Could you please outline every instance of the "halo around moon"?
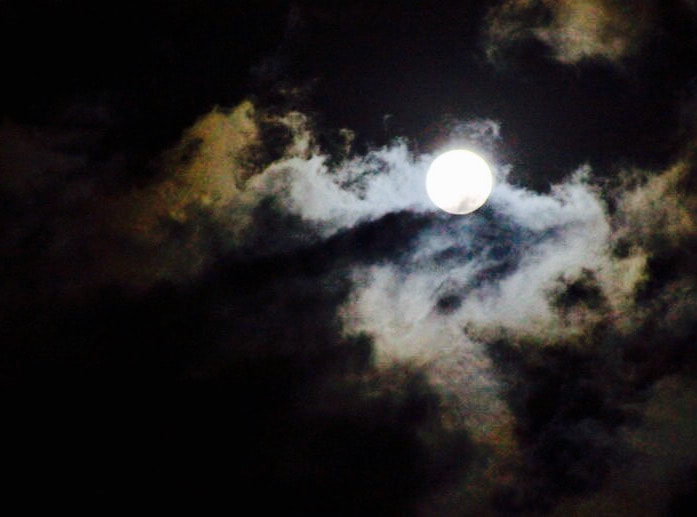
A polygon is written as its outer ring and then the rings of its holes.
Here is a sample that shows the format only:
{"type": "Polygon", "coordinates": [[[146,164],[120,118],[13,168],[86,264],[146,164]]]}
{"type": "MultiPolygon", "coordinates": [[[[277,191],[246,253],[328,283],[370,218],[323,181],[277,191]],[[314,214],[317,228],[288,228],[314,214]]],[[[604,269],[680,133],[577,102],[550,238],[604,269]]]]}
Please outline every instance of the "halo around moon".
{"type": "Polygon", "coordinates": [[[487,200],[493,188],[493,175],[489,166],[486,161],[474,152],[466,150],[452,150],[439,155],[432,163],[426,175],[426,191],[432,202],[439,208],[451,214],[468,214],[480,208],[487,200]]]}

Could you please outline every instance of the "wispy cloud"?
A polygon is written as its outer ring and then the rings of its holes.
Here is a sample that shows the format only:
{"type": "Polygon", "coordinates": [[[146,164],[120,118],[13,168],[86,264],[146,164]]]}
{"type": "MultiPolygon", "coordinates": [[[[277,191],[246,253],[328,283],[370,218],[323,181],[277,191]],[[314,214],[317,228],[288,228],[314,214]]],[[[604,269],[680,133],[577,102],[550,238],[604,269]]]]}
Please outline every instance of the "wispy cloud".
{"type": "Polygon", "coordinates": [[[549,46],[556,60],[565,64],[575,64],[584,60],[595,59],[617,62],[636,53],[647,35],[654,12],[654,2],[623,2],[612,0],[570,0],[558,1],[536,0],[506,0],[489,11],[487,24],[485,50],[490,60],[497,61],[513,46],[527,39],[534,38],[549,46]]]}

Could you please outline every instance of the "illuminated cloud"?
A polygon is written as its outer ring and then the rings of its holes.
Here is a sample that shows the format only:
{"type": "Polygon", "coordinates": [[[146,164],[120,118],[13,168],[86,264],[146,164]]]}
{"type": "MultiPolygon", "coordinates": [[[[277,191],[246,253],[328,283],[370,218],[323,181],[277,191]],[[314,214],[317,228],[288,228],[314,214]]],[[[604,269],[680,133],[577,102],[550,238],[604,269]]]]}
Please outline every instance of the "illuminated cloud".
{"type": "MultiPolygon", "coordinates": [[[[214,109],[185,131],[179,144],[158,160],[160,174],[148,184],[117,195],[76,179],[62,184],[66,197],[85,191],[82,211],[91,215],[89,225],[76,225],[82,214],[65,215],[62,240],[80,241],[86,233],[100,236],[85,253],[93,258],[82,267],[84,282],[97,284],[114,279],[145,286],[157,280],[190,278],[227,253],[268,254],[317,245],[394,214],[409,213],[426,217],[427,223],[412,227],[409,246],[392,239],[404,237],[385,235],[385,246],[395,251],[379,264],[360,264],[353,267],[354,291],[342,312],[347,332],[367,332],[374,336],[378,361],[428,361],[455,353],[480,354],[476,336],[468,336],[464,329],[479,333],[499,328],[548,340],[580,334],[608,313],[623,314],[630,306],[638,284],[645,280],[647,261],[657,248],[675,247],[694,231],[694,199],[679,192],[690,166],[685,161],[635,187],[620,186],[615,193],[603,193],[593,183],[590,170],[583,167],[545,195],[508,184],[505,166],[496,167],[497,181],[488,205],[470,217],[454,218],[438,213],[426,196],[423,179],[432,155],[414,155],[404,141],[336,161],[317,148],[308,119],[298,112],[274,117],[257,111],[249,101],[231,110],[214,109]],[[582,278],[590,271],[607,303],[600,314],[583,307],[570,307],[561,313],[554,301],[555,294],[582,278]],[[296,235],[272,231],[259,235],[264,209],[279,226],[290,216],[304,229],[296,235]],[[283,143],[273,156],[267,152],[264,128],[271,125],[284,131],[283,143]],[[607,194],[618,208],[608,214],[607,194]],[[613,251],[620,245],[628,249],[621,257],[613,251]],[[135,267],[134,254],[141,256],[135,267]]],[[[18,172],[4,188],[18,199],[34,196],[60,177],[82,166],[80,159],[47,149],[24,154],[33,158],[25,163],[8,155],[3,159],[18,172]],[[59,175],[48,176],[41,157],[45,155],[59,175]]],[[[468,122],[473,142],[484,147],[498,136],[497,126],[490,121],[468,122]]],[[[40,261],[51,262],[56,252],[50,248],[39,251],[40,261]]],[[[18,143],[27,146],[32,139],[13,130],[18,143]]],[[[63,209],[57,200],[52,201],[59,214],[63,209]]]]}
{"type": "Polygon", "coordinates": [[[596,59],[617,62],[636,53],[647,35],[654,12],[654,3],[641,1],[626,2],[611,0],[565,0],[561,1],[535,0],[505,0],[489,12],[486,33],[485,51],[489,59],[497,62],[507,50],[527,39],[534,38],[549,46],[557,60],[565,64],[575,64],[587,59],[596,59]]]}
{"type": "Polygon", "coordinates": [[[688,237],[697,234],[695,215],[697,211],[697,200],[687,184],[693,171],[690,162],[681,160],[660,175],[650,175],[644,178],[640,187],[630,190],[622,196],[618,209],[619,229],[624,239],[647,248],[675,248],[688,237]]]}
{"type": "MultiPolygon", "coordinates": [[[[518,482],[521,491],[501,497],[509,509],[546,496],[521,482],[536,465],[543,465],[542,451],[556,443],[568,444],[569,455],[584,448],[587,458],[573,467],[578,476],[565,478],[558,492],[550,491],[548,501],[594,488],[605,470],[613,469],[631,447],[615,431],[622,421],[607,416],[635,399],[613,396],[614,391],[627,391],[628,373],[637,366],[611,363],[600,377],[595,369],[605,349],[617,354],[634,346],[637,331],[650,321],[667,317],[674,323],[660,332],[678,340],[697,307],[695,294],[684,282],[664,284],[652,268],[653,258],[678,247],[693,235],[693,197],[688,189],[680,189],[689,166],[682,162],[642,181],[638,172],[627,172],[627,181],[613,191],[602,190],[588,167],[582,167],[545,195],[508,184],[504,167],[499,167],[497,185],[486,208],[470,217],[448,217],[435,211],[423,196],[423,175],[429,156],[413,156],[403,144],[399,143],[334,164],[317,150],[273,163],[248,181],[247,188],[262,198],[270,194],[281,211],[297,215],[315,231],[312,242],[320,242],[370,226],[392,251],[360,264],[345,263],[351,273],[351,292],[339,311],[344,334],[371,336],[377,368],[389,370],[396,364],[408,364],[423,371],[445,396],[447,412],[477,441],[493,448],[491,468],[503,477],[509,463],[522,454],[524,464],[518,482]],[[550,390],[555,366],[543,367],[539,378],[526,378],[529,365],[547,361],[574,361],[577,355],[589,364],[569,378],[569,400],[560,400],[559,413],[538,432],[536,422],[523,409],[527,395],[512,395],[508,384],[520,382],[550,390]],[[378,231],[386,217],[398,213],[425,214],[427,224],[413,227],[411,240],[378,231]],[[566,416],[587,385],[593,386],[609,413],[566,416]],[[512,437],[519,426],[529,426],[534,447],[521,453],[512,437]],[[492,356],[491,343],[506,342],[521,355],[515,361],[492,356]],[[636,296],[650,283],[658,281],[655,294],[660,304],[646,303],[636,296]],[[512,379],[501,375],[501,368],[513,368],[512,379]]],[[[553,485],[559,476],[551,469],[539,483],[553,485]]]]}
{"type": "MultiPolygon", "coordinates": [[[[410,213],[430,218],[427,224],[413,227],[408,247],[389,234],[383,237],[394,252],[380,264],[358,264],[352,270],[355,288],[341,312],[347,333],[367,332],[374,337],[378,362],[407,361],[449,363],[453,355],[471,355],[467,368],[478,369],[470,377],[482,379],[485,361],[477,337],[501,330],[518,335],[531,335],[546,342],[576,336],[611,313],[621,315],[629,310],[637,285],[645,279],[647,262],[654,246],[676,245],[694,230],[692,201],[678,193],[678,183],[686,176],[687,164],[679,164],[634,190],[623,187],[613,194],[618,210],[610,216],[603,193],[593,183],[589,169],[583,167],[545,195],[508,184],[505,167],[496,168],[497,182],[488,205],[470,217],[454,218],[438,213],[426,196],[423,179],[432,155],[414,155],[404,141],[336,161],[317,148],[308,120],[298,112],[274,117],[258,112],[249,101],[231,110],[214,109],[184,132],[180,143],[159,160],[160,174],[149,184],[118,195],[102,193],[95,200],[85,200],[85,211],[95,213],[92,230],[70,223],[61,231],[77,240],[85,230],[100,235],[101,242],[90,251],[94,258],[85,271],[92,271],[94,284],[118,278],[141,287],[158,280],[190,278],[227,253],[268,254],[321,244],[329,239],[380,221],[389,214],[410,213]],[[554,297],[590,271],[606,303],[600,313],[583,305],[560,310],[554,297]],[[296,235],[271,231],[260,236],[260,218],[267,203],[278,226],[291,216],[305,229],[296,235]],[[271,124],[286,131],[281,150],[271,157],[265,151],[264,126],[271,124]],[[620,257],[613,253],[619,242],[630,250],[620,257]],[[135,270],[132,254],[142,256],[135,270]]],[[[472,140],[484,148],[498,135],[497,126],[489,120],[468,122],[472,140]]],[[[39,153],[31,165],[19,165],[14,190],[29,181],[49,185],[47,177],[31,180],[31,174],[43,174],[39,153]]],[[[77,165],[61,154],[50,159],[72,171],[77,165]]],[[[43,250],[47,262],[53,252],[43,250]]],[[[67,184],[66,192],[78,188],[67,184]]]]}
{"type": "MultiPolygon", "coordinates": [[[[117,154],[97,159],[93,157],[102,135],[92,129],[76,128],[70,131],[49,126],[31,128],[7,122],[1,127],[3,144],[0,154],[0,167],[3,171],[0,188],[13,212],[12,230],[4,235],[4,259],[15,264],[15,273],[8,276],[9,284],[25,282],[24,271],[36,280],[37,289],[68,295],[84,294],[104,284],[115,283],[144,288],[159,280],[188,278],[200,272],[218,252],[211,242],[211,233],[217,233],[222,209],[241,196],[239,186],[252,171],[250,157],[258,146],[259,136],[254,110],[250,103],[244,103],[232,111],[215,110],[199,120],[185,132],[180,145],[159,159],[157,176],[141,185],[114,185],[113,178],[126,173],[124,160],[117,154]]],[[[225,228],[232,235],[244,221],[233,222],[225,212],[225,228]]]]}

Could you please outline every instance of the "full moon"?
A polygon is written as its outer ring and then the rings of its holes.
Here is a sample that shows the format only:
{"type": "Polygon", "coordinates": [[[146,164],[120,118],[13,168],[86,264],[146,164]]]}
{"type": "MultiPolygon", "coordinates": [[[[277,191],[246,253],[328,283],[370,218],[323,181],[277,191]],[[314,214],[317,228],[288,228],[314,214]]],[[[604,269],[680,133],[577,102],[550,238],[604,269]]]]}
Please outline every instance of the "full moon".
{"type": "Polygon", "coordinates": [[[467,150],[452,150],[439,155],[432,163],[426,175],[426,190],[432,202],[439,208],[451,214],[467,214],[475,211],[485,203],[491,193],[493,186],[493,176],[490,168],[486,161],[475,153],[467,150]]]}

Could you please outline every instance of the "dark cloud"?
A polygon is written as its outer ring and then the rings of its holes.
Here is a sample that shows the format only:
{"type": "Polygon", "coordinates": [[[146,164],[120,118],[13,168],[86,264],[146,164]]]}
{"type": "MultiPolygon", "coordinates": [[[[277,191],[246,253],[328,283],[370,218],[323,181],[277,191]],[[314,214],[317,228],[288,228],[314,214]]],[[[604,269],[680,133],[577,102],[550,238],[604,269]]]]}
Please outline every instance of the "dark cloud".
{"type": "MultiPolygon", "coordinates": [[[[374,370],[372,338],[361,334],[344,335],[337,312],[350,290],[349,268],[396,259],[429,221],[424,215],[379,210],[366,223],[346,225],[294,215],[282,193],[248,186],[250,175],[261,175],[278,152],[257,143],[257,119],[247,103],[236,110],[213,112],[184,134],[181,144],[158,160],[159,172],[144,184],[116,190],[100,180],[110,169],[90,156],[88,144],[80,141],[68,150],[52,140],[48,129],[5,126],[10,144],[3,160],[5,198],[16,206],[13,232],[5,235],[6,264],[16,266],[5,273],[5,293],[16,301],[3,312],[2,384],[16,394],[7,410],[10,438],[16,451],[7,461],[20,495],[34,489],[63,504],[79,496],[87,505],[117,498],[125,505],[138,501],[171,507],[187,504],[228,504],[232,486],[236,505],[253,502],[271,510],[323,513],[340,505],[349,513],[377,510],[387,514],[407,514],[425,497],[449,485],[479,454],[463,428],[453,429],[444,420],[440,393],[418,369],[374,370]],[[47,232],[47,240],[26,246],[34,231],[47,232]],[[43,466],[38,476],[31,466],[43,466]]],[[[293,160],[297,134],[279,145],[293,160]]],[[[296,157],[301,170],[313,160],[296,157]]]]}
{"type": "Polygon", "coordinates": [[[631,405],[635,397],[633,389],[624,385],[613,362],[608,360],[607,353],[596,353],[565,346],[541,347],[536,344],[510,343],[499,341],[489,344],[489,350],[504,383],[509,406],[516,416],[516,433],[519,439],[523,455],[519,474],[508,486],[502,487],[496,497],[496,504],[506,513],[524,513],[550,510],[561,496],[591,492],[601,487],[605,478],[613,468],[629,459],[629,446],[624,443],[619,428],[637,417],[631,405]]]}
{"type": "MultiPolygon", "coordinates": [[[[294,254],[282,253],[255,261],[228,259],[202,278],[184,285],[160,284],[135,295],[114,287],[97,293],[88,301],[56,307],[36,315],[28,311],[4,320],[5,343],[2,384],[13,391],[6,430],[14,450],[5,463],[14,480],[12,490],[37,491],[59,504],[77,499],[90,506],[117,498],[119,505],[146,504],[160,507],[244,505],[275,511],[322,513],[340,507],[349,514],[380,509],[381,513],[403,515],[422,497],[449,484],[478,454],[464,430],[452,430],[444,423],[439,393],[418,370],[400,368],[376,373],[372,366],[372,343],[368,335],[343,336],[335,313],[350,287],[346,277],[330,267],[336,259],[322,247],[294,254]]],[[[343,244],[328,244],[331,251],[342,250],[343,244]]]]}

